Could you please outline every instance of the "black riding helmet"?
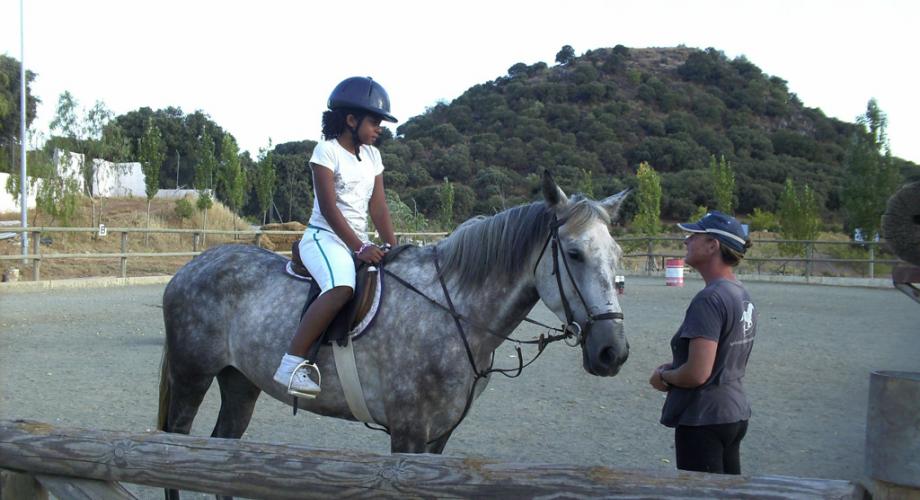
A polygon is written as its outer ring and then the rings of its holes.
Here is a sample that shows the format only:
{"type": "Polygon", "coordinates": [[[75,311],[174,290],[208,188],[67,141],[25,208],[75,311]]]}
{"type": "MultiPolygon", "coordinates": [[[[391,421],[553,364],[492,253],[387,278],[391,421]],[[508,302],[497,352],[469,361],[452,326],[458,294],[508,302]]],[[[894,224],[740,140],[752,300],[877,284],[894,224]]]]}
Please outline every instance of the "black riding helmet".
{"type": "Polygon", "coordinates": [[[399,121],[390,113],[390,100],[385,89],[370,77],[350,77],[338,84],[332,92],[328,100],[327,107],[331,110],[342,108],[361,110],[380,116],[385,121],[396,123],[399,121]]]}

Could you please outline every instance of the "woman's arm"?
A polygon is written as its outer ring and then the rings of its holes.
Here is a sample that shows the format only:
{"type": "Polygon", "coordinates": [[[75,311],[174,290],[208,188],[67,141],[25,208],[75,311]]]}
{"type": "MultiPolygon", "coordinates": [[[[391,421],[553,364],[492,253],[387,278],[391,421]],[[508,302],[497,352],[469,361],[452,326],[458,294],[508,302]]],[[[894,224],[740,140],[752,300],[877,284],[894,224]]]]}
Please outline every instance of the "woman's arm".
{"type": "Polygon", "coordinates": [[[379,234],[384,241],[392,246],[396,245],[396,239],[390,215],[386,201],[383,180],[383,174],[380,174],[375,177],[375,184],[369,204],[369,214],[379,234]]]}
{"type": "Polygon", "coordinates": [[[660,379],[668,385],[684,388],[693,388],[703,385],[711,376],[718,346],[718,342],[707,338],[698,337],[690,340],[688,361],[676,369],[663,369],[658,371],[660,379]]]}

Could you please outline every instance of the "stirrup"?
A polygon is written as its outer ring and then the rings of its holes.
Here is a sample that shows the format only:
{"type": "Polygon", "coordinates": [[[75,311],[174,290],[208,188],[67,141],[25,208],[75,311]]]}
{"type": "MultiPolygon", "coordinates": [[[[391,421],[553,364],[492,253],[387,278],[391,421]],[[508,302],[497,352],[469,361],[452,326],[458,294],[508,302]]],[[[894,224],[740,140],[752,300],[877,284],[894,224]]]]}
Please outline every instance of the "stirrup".
{"type": "Polygon", "coordinates": [[[305,367],[315,372],[317,377],[316,385],[321,388],[321,373],[316,364],[312,363],[306,360],[297,365],[293,371],[287,387],[288,394],[297,397],[308,399],[313,399],[317,397],[320,391],[312,393],[296,391],[292,389],[295,374],[303,367],[305,367]]]}

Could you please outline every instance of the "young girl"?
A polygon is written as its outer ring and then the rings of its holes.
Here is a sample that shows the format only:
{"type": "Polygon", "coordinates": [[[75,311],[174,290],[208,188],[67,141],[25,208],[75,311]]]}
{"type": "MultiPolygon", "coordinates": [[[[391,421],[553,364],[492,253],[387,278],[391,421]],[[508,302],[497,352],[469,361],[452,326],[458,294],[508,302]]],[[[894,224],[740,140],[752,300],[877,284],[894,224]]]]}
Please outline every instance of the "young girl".
{"type": "Polygon", "coordinates": [[[275,381],[285,386],[291,395],[308,398],[316,397],[321,388],[309,377],[315,366],[305,358],[310,347],[327,328],[338,312],[353,295],[356,276],[353,256],[367,263],[379,263],[385,251],[369,241],[366,231],[368,213],[383,240],[389,245],[396,245],[396,240],[385,198],[383,182],[383,166],[380,153],[373,145],[380,134],[382,121],[398,122],[391,114],[388,95],[382,86],[368,77],[352,77],[343,81],[335,87],[328,100],[328,110],[322,115],[322,141],[317,144],[310,160],[314,189],[314,204],[309,224],[299,245],[300,256],[305,266],[321,288],[321,293],[307,310],[274,376],[275,381]]]}

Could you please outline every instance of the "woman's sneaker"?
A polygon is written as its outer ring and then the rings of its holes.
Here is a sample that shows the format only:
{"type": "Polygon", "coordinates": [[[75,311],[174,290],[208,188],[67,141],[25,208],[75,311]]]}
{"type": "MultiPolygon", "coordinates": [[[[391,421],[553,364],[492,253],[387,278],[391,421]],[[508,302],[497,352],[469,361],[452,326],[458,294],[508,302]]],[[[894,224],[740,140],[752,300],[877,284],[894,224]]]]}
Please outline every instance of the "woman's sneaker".
{"type": "Polygon", "coordinates": [[[316,366],[300,358],[296,358],[287,354],[281,364],[275,373],[273,379],[278,383],[286,387],[289,394],[294,396],[306,398],[315,398],[321,391],[320,385],[310,378],[310,371],[313,370],[317,372],[317,377],[321,380],[320,372],[316,366]]]}

